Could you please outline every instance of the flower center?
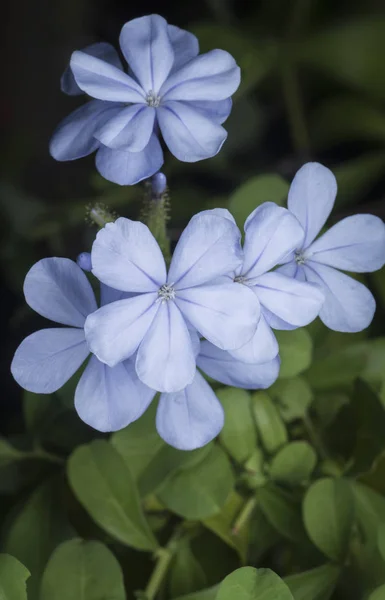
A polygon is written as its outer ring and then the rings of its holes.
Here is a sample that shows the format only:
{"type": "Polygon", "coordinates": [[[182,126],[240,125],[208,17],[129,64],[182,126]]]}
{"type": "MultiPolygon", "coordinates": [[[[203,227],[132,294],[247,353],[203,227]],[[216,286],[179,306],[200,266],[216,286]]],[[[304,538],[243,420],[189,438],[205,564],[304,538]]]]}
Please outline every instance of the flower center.
{"type": "Polygon", "coordinates": [[[159,107],[161,101],[161,97],[152,90],[151,90],[147,93],[146,100],[148,106],[153,107],[159,107]]]}
{"type": "Polygon", "coordinates": [[[165,301],[173,300],[175,297],[175,291],[172,285],[166,284],[165,284],[161,286],[161,287],[158,291],[158,301],[164,302],[165,301]]]}
{"type": "Polygon", "coordinates": [[[304,254],[300,251],[296,250],[298,251],[295,251],[295,262],[299,265],[304,265],[306,260],[304,254]]]}
{"type": "Polygon", "coordinates": [[[248,285],[248,280],[246,276],[242,275],[238,275],[234,277],[234,282],[240,283],[246,285],[248,285]]]}

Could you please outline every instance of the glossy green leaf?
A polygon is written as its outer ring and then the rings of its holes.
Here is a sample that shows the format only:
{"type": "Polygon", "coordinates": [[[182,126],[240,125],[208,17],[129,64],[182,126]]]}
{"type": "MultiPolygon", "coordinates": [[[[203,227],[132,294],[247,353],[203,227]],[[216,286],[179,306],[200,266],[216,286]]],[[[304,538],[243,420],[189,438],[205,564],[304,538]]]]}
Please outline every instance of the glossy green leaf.
{"type": "Polygon", "coordinates": [[[4,544],[4,550],[19,560],[30,571],[31,576],[28,582],[28,600],[37,600],[41,577],[48,559],[55,546],[59,543],[73,535],[73,531],[61,509],[60,502],[60,491],[56,489],[54,481],[44,483],[35,490],[17,512],[10,523],[6,533],[4,544]]]}
{"type": "Polygon", "coordinates": [[[220,435],[220,439],[223,445],[229,453],[237,462],[242,463],[250,457],[257,444],[257,437],[255,425],[253,419],[251,408],[250,394],[244,390],[231,387],[218,389],[216,395],[221,402],[225,412],[225,423],[220,435]]]}
{"type": "Polygon", "coordinates": [[[368,598],[368,600],[385,600],[385,584],[377,588],[372,592],[368,598]]]}
{"type": "Polygon", "coordinates": [[[271,201],[281,205],[285,204],[289,188],[289,184],[281,176],[274,174],[265,174],[253,177],[240,186],[231,196],[229,201],[228,208],[233,215],[242,232],[247,218],[258,206],[267,201],[271,201]]]}
{"type": "Polygon", "coordinates": [[[279,377],[281,379],[295,376],[306,370],[310,365],[312,357],[312,341],[308,332],[304,328],[290,331],[274,331],[279,344],[281,361],[281,365],[279,377]]]}
{"type": "Polygon", "coordinates": [[[224,579],[220,586],[215,600],[293,600],[293,597],[288,587],[279,576],[269,569],[256,569],[252,567],[243,567],[233,572],[224,579]]]}
{"type": "Polygon", "coordinates": [[[296,542],[304,543],[306,536],[302,522],[300,505],[293,495],[283,490],[272,484],[269,484],[264,487],[259,489],[257,493],[257,498],[261,509],[266,518],[276,531],[284,537],[296,542]]]}
{"type": "Polygon", "coordinates": [[[283,445],[288,441],[287,431],[284,423],[274,403],[268,394],[263,391],[258,391],[253,393],[251,399],[252,405],[252,409],[259,434],[263,445],[266,451],[270,453],[274,453],[283,445]]]}
{"type": "Polygon", "coordinates": [[[157,495],[162,503],[170,510],[183,517],[190,519],[202,520],[218,513],[225,504],[234,484],[234,477],[230,463],[224,451],[219,447],[215,445],[210,448],[210,452],[198,465],[174,474],[160,489],[157,495]]]}
{"type": "Polygon", "coordinates": [[[7,554],[0,554],[0,600],[27,600],[26,580],[31,576],[29,570],[15,558],[7,554]]]}
{"type": "Polygon", "coordinates": [[[234,57],[241,69],[242,73],[241,85],[236,93],[235,98],[240,96],[258,84],[266,75],[273,66],[275,55],[274,48],[271,44],[267,45],[263,45],[254,38],[249,38],[242,29],[212,23],[208,24],[197,25],[191,29],[199,40],[200,52],[207,52],[215,48],[222,48],[227,50],[234,57]]]}
{"type": "Polygon", "coordinates": [[[40,596],[40,600],[103,600],[110,598],[116,600],[125,600],[126,596],[124,587],[122,571],[118,562],[108,548],[98,541],[87,541],[77,538],[61,544],[53,553],[46,567],[42,580],[40,596]]]}
{"type": "Polygon", "coordinates": [[[248,531],[246,527],[242,528],[235,536],[233,530],[234,523],[244,505],[244,500],[236,491],[232,491],[227,499],[226,503],[218,514],[203,520],[203,524],[220,538],[227,544],[238,552],[241,560],[245,562],[248,543],[248,531]]]}
{"type": "Polygon", "coordinates": [[[354,19],[323,31],[300,44],[298,48],[298,59],[321,69],[348,85],[377,96],[385,99],[385,78],[381,77],[382,69],[382,59],[385,49],[385,18],[381,16],[354,19]]]}
{"type": "Polygon", "coordinates": [[[285,421],[289,422],[293,420],[303,418],[313,399],[313,394],[308,382],[303,378],[298,376],[290,379],[281,379],[275,382],[269,389],[269,393],[277,402],[280,413],[285,421]]]}
{"type": "Polygon", "coordinates": [[[307,481],[310,477],[317,463],[317,457],[316,453],[310,444],[305,441],[295,441],[286,445],[276,454],[272,460],[270,468],[270,475],[275,481],[291,485],[299,485],[307,481]]]}
{"type": "Polygon", "coordinates": [[[340,561],[345,557],[350,539],[354,516],[354,500],[348,483],[342,479],[323,478],[315,482],[307,491],[303,504],[303,514],[305,526],[308,534],[313,543],[327,556],[333,560],[340,561]]]}
{"type": "Polygon", "coordinates": [[[340,573],[340,569],[333,565],[327,564],[308,571],[286,577],[284,580],[292,593],[295,600],[329,600],[335,588],[340,573]]]}
{"type": "Polygon", "coordinates": [[[143,550],[152,550],[156,548],[157,544],[146,520],[141,507],[138,491],[133,477],[127,465],[119,453],[106,441],[97,440],[88,445],[83,445],[76,449],[69,459],[67,472],[70,484],[77,498],[95,521],[111,535],[124,544],[143,550]]]}
{"type": "Polygon", "coordinates": [[[205,573],[192,551],[189,541],[185,539],[179,543],[170,570],[169,591],[172,598],[193,593],[204,588],[207,584],[205,573]]]}

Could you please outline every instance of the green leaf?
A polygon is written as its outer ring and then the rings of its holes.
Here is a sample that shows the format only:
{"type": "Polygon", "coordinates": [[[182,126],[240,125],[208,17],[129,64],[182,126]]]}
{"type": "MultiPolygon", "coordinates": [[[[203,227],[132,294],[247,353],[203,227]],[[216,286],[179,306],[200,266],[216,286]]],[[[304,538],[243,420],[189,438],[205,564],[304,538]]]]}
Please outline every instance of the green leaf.
{"type": "Polygon", "coordinates": [[[368,598],[368,600],[385,600],[385,584],[377,588],[372,592],[368,598]]]}
{"type": "Polygon", "coordinates": [[[308,490],[303,503],[303,512],[305,527],[310,538],[313,542],[325,555],[334,560],[339,561],[343,560],[348,549],[354,516],[354,500],[348,483],[342,479],[323,478],[315,482],[308,490]]]}
{"type": "Polygon", "coordinates": [[[157,454],[155,454],[140,476],[138,482],[139,489],[141,496],[145,496],[156,491],[172,477],[175,473],[198,465],[209,453],[211,448],[211,443],[205,446],[188,452],[177,449],[167,445],[163,445],[157,454]]]}
{"type": "Polygon", "coordinates": [[[288,442],[288,437],[286,428],[278,411],[275,405],[267,393],[263,391],[258,391],[253,393],[251,397],[252,403],[252,409],[259,434],[263,445],[267,452],[274,453],[283,445],[288,442]]]}
{"type": "Polygon", "coordinates": [[[136,482],[151,462],[151,461],[165,445],[165,443],[157,432],[155,425],[155,419],[157,403],[153,401],[150,406],[140,418],[127,427],[113,434],[110,439],[110,442],[119,453],[127,464],[136,482]]]}
{"type": "Polygon", "coordinates": [[[312,341],[308,332],[304,328],[291,331],[274,331],[278,341],[280,350],[281,364],[279,378],[284,378],[293,377],[299,374],[305,370],[310,366],[312,357],[312,341]]]}
{"type": "Polygon", "coordinates": [[[288,195],[289,185],[281,176],[274,174],[259,175],[250,179],[240,186],[230,197],[228,208],[233,215],[238,225],[242,231],[246,219],[258,206],[267,201],[271,201],[283,206],[288,195]]]}
{"type": "Polygon", "coordinates": [[[125,600],[126,596],[124,586],[122,571],[118,562],[108,548],[98,541],[87,541],[77,538],[61,544],[53,553],[46,567],[41,584],[40,600],[104,600],[108,598],[115,600],[125,600]]]}
{"type": "Polygon", "coordinates": [[[291,485],[299,485],[307,481],[310,477],[317,463],[317,456],[311,445],[305,441],[294,441],[283,447],[274,457],[271,463],[270,470],[270,477],[279,482],[291,485]]]}
{"type": "Polygon", "coordinates": [[[385,337],[378,337],[367,342],[367,361],[364,369],[361,374],[361,378],[368,382],[381,384],[385,379],[384,367],[385,363],[385,337]]]}
{"type": "Polygon", "coordinates": [[[257,496],[261,510],[271,525],[284,537],[296,542],[304,543],[307,538],[303,527],[301,515],[300,505],[292,495],[279,488],[272,484],[269,484],[258,490],[257,496]]]}
{"type": "Polygon", "coordinates": [[[225,504],[234,484],[234,477],[230,463],[224,451],[218,446],[214,445],[210,448],[210,452],[198,465],[174,474],[160,489],[157,495],[160,501],[170,510],[187,519],[202,520],[218,513],[225,504]]]}
{"type": "Polygon", "coordinates": [[[217,24],[212,23],[193,26],[192,30],[199,40],[200,52],[207,52],[215,48],[222,48],[227,50],[233,56],[240,67],[242,72],[241,84],[235,95],[235,99],[240,96],[257,85],[267,74],[271,69],[274,63],[275,55],[274,48],[271,44],[267,45],[263,45],[254,38],[250,40],[243,30],[235,27],[228,27],[217,24]]]}
{"type": "Polygon", "coordinates": [[[25,458],[25,454],[14,447],[10,444],[5,439],[0,437],[0,469],[25,458]]]}
{"type": "Polygon", "coordinates": [[[356,441],[353,456],[354,462],[352,470],[354,474],[365,472],[371,468],[376,458],[385,449],[385,411],[383,406],[379,397],[368,385],[361,381],[357,381],[351,401],[351,406],[353,413],[356,426],[356,441]]]}
{"type": "Polygon", "coordinates": [[[26,580],[30,577],[30,572],[15,558],[7,554],[0,554],[0,596],[1,600],[27,600],[26,580]]]}
{"type": "Polygon", "coordinates": [[[257,569],[250,567],[243,567],[233,572],[224,579],[220,586],[215,600],[293,600],[293,597],[289,589],[279,576],[269,569],[257,569]]]}
{"type": "Polygon", "coordinates": [[[345,347],[333,352],[329,352],[325,357],[314,360],[312,364],[305,375],[306,379],[312,388],[317,391],[322,391],[351,384],[364,370],[366,366],[368,357],[368,345],[364,342],[345,347]]]}
{"type": "MultiPolygon", "coordinates": [[[[373,189],[379,178],[382,177],[385,167],[385,152],[375,152],[366,154],[342,163],[334,167],[333,171],[336,177],[338,186],[338,191],[335,208],[346,206],[363,198],[367,193],[373,189]]],[[[385,138],[385,128],[384,130],[384,140],[385,138]]],[[[329,130],[334,128],[328,127],[329,130]]]]}
{"type": "Polygon", "coordinates": [[[143,513],[137,488],[131,472],[119,453],[107,441],[97,440],[88,445],[84,445],[76,449],[69,459],[67,472],[70,484],[77,498],[95,521],[111,535],[124,544],[142,550],[154,550],[157,544],[143,513]]]}
{"type": "Polygon", "coordinates": [[[169,586],[171,598],[195,592],[204,588],[207,583],[205,574],[201,566],[192,552],[189,541],[185,539],[181,541],[178,545],[171,568],[169,586]]]}
{"type": "Polygon", "coordinates": [[[385,496],[385,451],[383,451],[374,461],[369,471],[365,473],[359,477],[360,481],[368,485],[372,489],[385,496]]]}
{"type": "Polygon", "coordinates": [[[257,438],[256,429],[252,418],[250,394],[244,390],[231,387],[216,390],[216,395],[221,402],[225,412],[225,423],[220,435],[220,439],[223,445],[229,453],[237,462],[242,463],[248,459],[254,450],[257,444],[257,438]]]}
{"type": "Polygon", "coordinates": [[[32,574],[28,582],[28,600],[37,600],[41,577],[48,559],[55,546],[60,542],[72,536],[73,532],[60,508],[59,493],[53,481],[44,483],[36,489],[18,511],[9,525],[5,538],[4,547],[5,551],[20,560],[32,574]]]}
{"type": "Polygon", "coordinates": [[[305,41],[298,46],[298,59],[311,65],[324,70],[334,77],[351,86],[385,99],[385,78],[378,75],[382,72],[382,60],[385,50],[385,19],[379,15],[375,17],[362,18],[325,30],[305,41]]]}
{"type": "MultiPolygon", "coordinates": [[[[311,126],[312,136],[319,147],[349,141],[374,141],[383,143],[385,139],[385,117],[381,108],[371,104],[366,100],[348,95],[334,97],[322,103],[313,113],[311,126]]],[[[377,153],[368,157],[364,156],[359,159],[354,159],[341,166],[339,175],[340,179],[342,173],[342,198],[344,193],[344,186],[347,182],[347,177],[351,178],[348,184],[352,192],[351,186],[354,180],[360,183],[364,182],[364,188],[374,182],[369,179],[370,170],[373,178],[381,176],[380,166],[384,164],[384,153],[377,153]],[[365,164],[368,168],[369,173],[363,173],[365,164]],[[353,173],[354,166],[358,167],[357,173],[353,173]]],[[[338,193],[336,206],[341,206],[338,193]]],[[[358,191],[353,193],[357,195],[358,191]]]]}
{"type": "Polygon", "coordinates": [[[228,545],[236,550],[244,563],[246,557],[248,542],[248,531],[246,527],[241,528],[237,535],[233,534],[232,529],[236,518],[244,505],[244,500],[236,491],[232,491],[221,511],[217,514],[204,520],[203,524],[214,533],[228,545]]]}
{"type": "Polygon", "coordinates": [[[378,532],[378,547],[381,555],[384,561],[385,561],[385,523],[384,523],[380,525],[378,532]]]}
{"type": "Polygon", "coordinates": [[[333,565],[327,564],[305,572],[289,576],[284,579],[293,595],[294,600],[329,600],[334,590],[340,574],[340,569],[333,565]]]}
{"type": "Polygon", "coordinates": [[[180,596],[174,600],[215,600],[219,587],[220,586],[216,585],[201,591],[186,595],[180,596]]]}
{"type": "Polygon", "coordinates": [[[269,389],[270,394],[277,402],[279,410],[283,418],[287,422],[303,418],[313,399],[313,394],[311,389],[306,380],[299,376],[288,379],[282,379],[275,382],[269,389]]]}

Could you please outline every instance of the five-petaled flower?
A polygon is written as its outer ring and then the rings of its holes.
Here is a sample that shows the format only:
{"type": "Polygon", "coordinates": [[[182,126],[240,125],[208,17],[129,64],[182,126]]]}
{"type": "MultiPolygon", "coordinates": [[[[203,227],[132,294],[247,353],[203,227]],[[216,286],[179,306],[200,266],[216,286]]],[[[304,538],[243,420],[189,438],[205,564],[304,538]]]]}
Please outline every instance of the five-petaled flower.
{"type": "Polygon", "coordinates": [[[288,207],[292,214],[297,218],[303,229],[303,238],[278,271],[297,280],[311,282],[319,286],[326,298],[319,315],[325,325],[334,330],[344,332],[357,332],[367,328],[373,318],[375,310],[375,301],[373,295],[363,284],[338,270],[358,273],[373,272],[385,265],[385,223],[374,215],[362,214],[346,217],[317,239],[316,238],[331,213],[337,193],[337,185],[334,175],[330,170],[318,163],[307,163],[297,173],[291,185],[288,198],[288,207]]]}
{"type": "Polygon", "coordinates": [[[160,15],[151,15],[132,20],[125,24],[120,35],[121,50],[129,66],[129,74],[124,72],[119,56],[112,46],[104,43],[91,45],[83,51],[73,52],[70,64],[62,79],[62,90],[72,95],[83,92],[94,99],[77,109],[60,124],[53,136],[50,147],[51,155],[58,160],[73,160],[87,155],[97,150],[96,165],[100,173],[107,179],[122,185],[131,185],[154,174],[163,165],[163,154],[158,137],[159,129],[169,150],[181,161],[194,162],[211,157],[218,153],[227,136],[222,124],[228,117],[232,104],[231,97],[240,84],[240,70],[230,53],[222,50],[215,50],[199,56],[199,42],[193,34],[169,24],[160,15]]]}

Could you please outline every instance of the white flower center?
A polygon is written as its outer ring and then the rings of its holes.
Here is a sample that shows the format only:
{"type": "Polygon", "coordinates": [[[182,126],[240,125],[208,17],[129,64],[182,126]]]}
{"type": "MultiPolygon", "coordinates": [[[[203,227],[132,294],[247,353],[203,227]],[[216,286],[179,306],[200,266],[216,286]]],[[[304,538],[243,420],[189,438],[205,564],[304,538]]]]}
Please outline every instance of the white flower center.
{"type": "Polygon", "coordinates": [[[297,251],[299,250],[295,251],[295,262],[299,265],[304,265],[306,260],[304,255],[302,251],[297,251]]]}
{"type": "Polygon", "coordinates": [[[248,280],[246,276],[242,275],[238,275],[234,277],[234,282],[240,283],[246,285],[248,285],[248,280]]]}
{"type": "Polygon", "coordinates": [[[147,93],[146,100],[148,106],[153,107],[159,107],[161,101],[161,97],[152,90],[151,90],[147,93]]]}
{"type": "Polygon", "coordinates": [[[174,300],[175,296],[175,291],[172,285],[166,284],[165,284],[161,286],[161,287],[158,291],[158,301],[164,302],[165,301],[174,300]]]}

